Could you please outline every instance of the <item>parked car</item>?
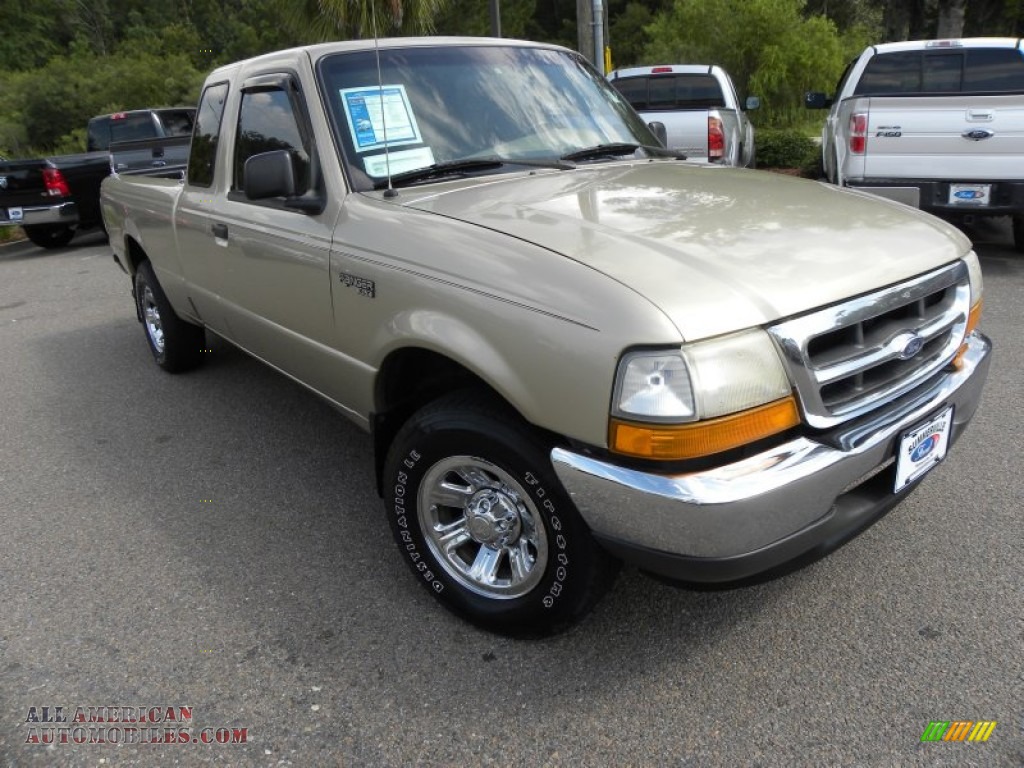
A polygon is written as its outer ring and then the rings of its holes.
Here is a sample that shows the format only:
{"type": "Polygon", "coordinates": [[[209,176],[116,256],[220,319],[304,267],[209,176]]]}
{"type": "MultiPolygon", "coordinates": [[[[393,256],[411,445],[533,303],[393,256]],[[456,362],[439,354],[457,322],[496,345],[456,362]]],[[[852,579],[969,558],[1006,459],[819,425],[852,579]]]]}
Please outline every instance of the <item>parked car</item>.
{"type": "Polygon", "coordinates": [[[805,95],[808,108],[829,109],[822,135],[822,166],[829,181],[889,198],[945,216],[1012,216],[1016,250],[1024,251],[1024,41],[1016,38],[971,38],[966,39],[914,41],[870,46],[846,68],[832,97],[816,91],[805,95]]]}
{"type": "MultiPolygon", "coordinates": [[[[417,581],[446,607],[488,629],[513,634],[556,632],[579,620],[610,585],[621,559],[675,581],[722,585],[765,576],[824,555],[906,499],[962,433],[977,407],[989,362],[989,341],[978,331],[983,289],[979,260],[956,227],[894,203],[793,178],[679,161],[579,54],[558,46],[517,41],[428,37],[330,43],[269,54],[216,69],[203,86],[185,181],[113,174],[102,183],[103,211],[116,261],[131,278],[137,316],[155,363],[171,373],[197,366],[205,356],[205,331],[214,332],[318,393],[370,434],[377,483],[398,549],[417,581]]],[[[157,398],[160,392],[134,389],[132,397],[157,398]]]]}
{"type": "Polygon", "coordinates": [[[734,166],[754,167],[756,160],[754,128],[745,111],[759,108],[760,102],[757,97],[748,97],[742,107],[731,77],[720,67],[707,65],[660,65],[614,70],[607,78],[645,120],[659,122],[665,126],[668,147],[685,154],[688,159],[734,166]]]}
{"type": "Polygon", "coordinates": [[[159,170],[168,165],[180,167],[184,165],[194,108],[136,110],[91,118],[88,124],[88,153],[19,160],[0,161],[0,226],[21,226],[29,239],[37,245],[47,248],[61,247],[70,242],[76,232],[102,225],[99,201],[100,183],[111,171],[111,158],[108,151],[112,142],[122,148],[122,160],[118,170],[126,172],[137,170],[139,166],[159,170]],[[176,145],[170,138],[163,145],[128,153],[133,146],[122,142],[156,137],[179,137],[176,145]]]}

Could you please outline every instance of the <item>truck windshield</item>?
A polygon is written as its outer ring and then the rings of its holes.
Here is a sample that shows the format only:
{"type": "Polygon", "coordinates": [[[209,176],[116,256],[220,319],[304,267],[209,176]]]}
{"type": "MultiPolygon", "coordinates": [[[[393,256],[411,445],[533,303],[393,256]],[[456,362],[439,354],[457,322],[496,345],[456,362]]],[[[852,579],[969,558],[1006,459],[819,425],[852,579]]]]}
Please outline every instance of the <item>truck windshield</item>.
{"type": "Polygon", "coordinates": [[[380,78],[374,51],[333,54],[319,62],[320,79],[331,119],[356,189],[371,189],[386,177],[442,164],[477,159],[500,159],[503,163],[478,164],[479,172],[492,173],[515,167],[513,161],[553,161],[577,150],[606,145],[658,145],[646,125],[629,106],[580,56],[566,51],[529,47],[468,45],[447,47],[380,49],[380,78]]]}

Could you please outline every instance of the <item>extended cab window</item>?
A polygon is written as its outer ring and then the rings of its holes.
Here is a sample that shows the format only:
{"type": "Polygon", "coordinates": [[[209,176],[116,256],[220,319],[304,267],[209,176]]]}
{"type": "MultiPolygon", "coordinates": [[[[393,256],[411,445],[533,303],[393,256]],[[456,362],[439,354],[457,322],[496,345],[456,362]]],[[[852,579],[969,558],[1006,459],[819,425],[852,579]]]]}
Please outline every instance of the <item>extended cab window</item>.
{"type": "Polygon", "coordinates": [[[245,161],[254,155],[275,150],[288,150],[292,157],[296,173],[296,185],[298,193],[304,191],[309,187],[309,155],[292,102],[287,92],[281,89],[262,89],[242,93],[235,152],[233,189],[242,190],[245,161]]]}
{"type": "Polygon", "coordinates": [[[188,165],[188,184],[206,187],[213,185],[217,146],[224,106],[228,91],[228,84],[222,83],[208,87],[203,93],[196,119],[188,165]]]}

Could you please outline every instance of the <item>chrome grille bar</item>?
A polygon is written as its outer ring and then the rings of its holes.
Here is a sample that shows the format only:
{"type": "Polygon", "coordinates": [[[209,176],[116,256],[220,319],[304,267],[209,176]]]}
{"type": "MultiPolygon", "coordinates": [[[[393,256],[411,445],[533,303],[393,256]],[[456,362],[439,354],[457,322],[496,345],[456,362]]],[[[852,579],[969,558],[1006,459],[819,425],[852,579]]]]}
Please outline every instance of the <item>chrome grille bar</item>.
{"type": "Polygon", "coordinates": [[[806,421],[812,426],[824,429],[864,414],[922,384],[952,360],[964,338],[970,305],[970,286],[966,262],[960,261],[928,274],[861,297],[789,320],[768,329],[778,346],[801,401],[806,421]]]}

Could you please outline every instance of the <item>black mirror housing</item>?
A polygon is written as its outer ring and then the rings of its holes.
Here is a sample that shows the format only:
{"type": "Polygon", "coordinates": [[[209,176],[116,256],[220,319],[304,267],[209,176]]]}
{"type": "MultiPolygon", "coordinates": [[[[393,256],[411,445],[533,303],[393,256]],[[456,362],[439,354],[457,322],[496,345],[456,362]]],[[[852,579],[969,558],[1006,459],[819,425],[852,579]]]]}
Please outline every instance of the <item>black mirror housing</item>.
{"type": "Polygon", "coordinates": [[[276,150],[250,156],[245,162],[243,169],[243,189],[247,199],[256,200],[278,197],[293,197],[296,192],[296,175],[291,151],[286,150],[276,150]]]}
{"type": "Polygon", "coordinates": [[[667,148],[667,131],[664,123],[658,121],[648,122],[648,126],[659,142],[661,146],[667,148]]]}

